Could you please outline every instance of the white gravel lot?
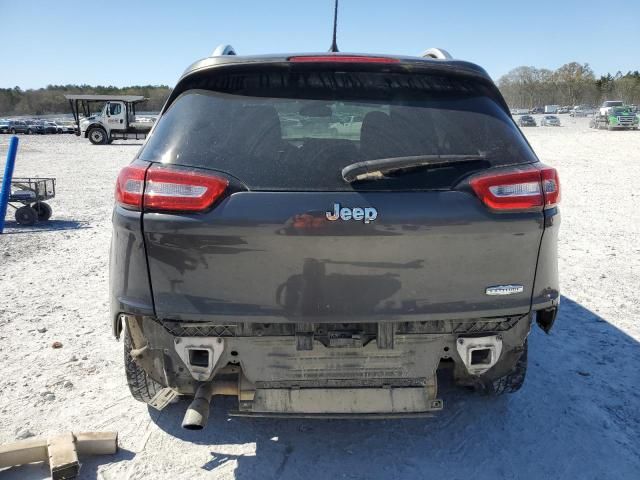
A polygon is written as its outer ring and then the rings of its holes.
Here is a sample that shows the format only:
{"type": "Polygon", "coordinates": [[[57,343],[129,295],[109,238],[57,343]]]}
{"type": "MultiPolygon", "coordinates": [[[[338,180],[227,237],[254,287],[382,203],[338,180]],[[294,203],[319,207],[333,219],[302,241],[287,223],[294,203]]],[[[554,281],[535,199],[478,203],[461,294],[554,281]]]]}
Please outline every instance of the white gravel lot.
{"type": "MultiPolygon", "coordinates": [[[[390,421],[337,421],[229,419],[223,414],[230,401],[215,402],[210,426],[202,432],[189,432],[179,429],[186,402],[170,406],[161,413],[153,412],[130,398],[123,373],[122,346],[111,337],[108,312],[107,269],[113,186],[118,170],[131,160],[140,145],[132,142],[96,147],[73,135],[21,136],[15,175],[57,176],[59,196],[51,202],[54,212],[52,222],[31,228],[20,227],[8,215],[6,232],[0,238],[0,444],[31,434],[38,436],[66,430],[118,430],[121,448],[119,455],[83,459],[82,479],[321,479],[332,478],[371,479],[421,478],[474,479],[639,479],[640,465],[640,202],[640,131],[590,131],[586,119],[573,120],[561,115],[564,127],[529,128],[524,131],[542,161],[558,168],[563,186],[560,267],[563,297],[560,315],[550,337],[535,329],[531,338],[528,378],[524,388],[516,395],[495,399],[444,389],[445,411],[430,419],[390,421]],[[62,349],[50,348],[53,341],[62,341],[62,349]]],[[[42,463],[0,471],[0,479],[46,479],[48,470],[42,463]]],[[[0,136],[0,166],[3,170],[9,135],[0,136]]]]}

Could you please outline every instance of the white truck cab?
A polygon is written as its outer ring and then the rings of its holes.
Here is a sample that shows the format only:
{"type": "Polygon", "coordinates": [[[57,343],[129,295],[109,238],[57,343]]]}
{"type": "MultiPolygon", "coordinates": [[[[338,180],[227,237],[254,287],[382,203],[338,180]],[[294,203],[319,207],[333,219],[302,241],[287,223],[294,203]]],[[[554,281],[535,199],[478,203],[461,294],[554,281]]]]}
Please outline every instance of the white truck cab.
{"type": "Polygon", "coordinates": [[[110,144],[113,140],[140,139],[146,138],[154,123],[153,118],[140,118],[136,116],[136,105],[148,100],[142,96],[132,96],[128,95],[120,96],[98,95],[64,95],[69,101],[78,128],[76,133],[89,139],[94,145],[110,144]],[[91,106],[102,102],[104,105],[99,113],[91,115],[91,106]]]}

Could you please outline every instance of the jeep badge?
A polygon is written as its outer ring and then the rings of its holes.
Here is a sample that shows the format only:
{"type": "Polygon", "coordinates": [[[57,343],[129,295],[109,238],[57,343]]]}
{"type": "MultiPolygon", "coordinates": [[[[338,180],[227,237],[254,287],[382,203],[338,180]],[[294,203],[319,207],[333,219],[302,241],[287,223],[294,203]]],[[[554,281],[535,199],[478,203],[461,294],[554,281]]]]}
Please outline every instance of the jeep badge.
{"type": "Polygon", "coordinates": [[[352,208],[344,207],[341,208],[339,203],[335,203],[333,212],[329,211],[326,212],[326,218],[330,221],[337,221],[339,218],[346,221],[349,220],[363,221],[367,224],[375,220],[378,215],[377,209],[372,207],[359,208],[359,207],[352,208]]]}

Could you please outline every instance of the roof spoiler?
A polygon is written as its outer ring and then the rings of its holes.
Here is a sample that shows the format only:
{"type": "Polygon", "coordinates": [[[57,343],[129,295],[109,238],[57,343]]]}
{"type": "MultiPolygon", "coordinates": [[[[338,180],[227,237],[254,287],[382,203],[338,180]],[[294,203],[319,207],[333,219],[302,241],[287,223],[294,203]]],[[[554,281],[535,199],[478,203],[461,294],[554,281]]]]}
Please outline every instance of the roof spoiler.
{"type": "Polygon", "coordinates": [[[210,56],[213,57],[217,56],[232,55],[237,55],[234,48],[230,45],[220,44],[214,50],[210,56]]]}

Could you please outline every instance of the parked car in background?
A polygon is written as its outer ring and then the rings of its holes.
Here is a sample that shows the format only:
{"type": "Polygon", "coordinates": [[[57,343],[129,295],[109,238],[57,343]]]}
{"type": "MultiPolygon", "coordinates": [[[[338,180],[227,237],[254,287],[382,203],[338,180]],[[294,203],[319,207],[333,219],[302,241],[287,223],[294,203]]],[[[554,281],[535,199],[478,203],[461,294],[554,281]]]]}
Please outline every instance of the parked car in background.
{"type": "Polygon", "coordinates": [[[76,133],[76,129],[75,124],[71,123],[73,122],[58,121],[57,120],[56,125],[61,129],[61,133],[69,133],[73,134],[76,133]]]}
{"type": "Polygon", "coordinates": [[[4,124],[0,125],[0,133],[8,133],[12,134],[23,133],[27,133],[27,129],[28,129],[27,125],[24,121],[16,120],[9,120],[6,125],[4,124]]]}
{"type": "Polygon", "coordinates": [[[540,123],[540,126],[561,126],[561,123],[559,118],[555,116],[551,115],[547,115],[542,118],[542,119],[540,123]]]}
{"type": "Polygon", "coordinates": [[[49,121],[45,121],[43,122],[42,122],[44,129],[44,133],[49,134],[53,134],[62,133],[62,128],[58,126],[55,122],[49,121]]]}
{"type": "Polygon", "coordinates": [[[542,107],[533,107],[529,113],[534,114],[539,114],[544,113],[544,111],[542,107]]]}
{"type": "Polygon", "coordinates": [[[524,115],[518,119],[518,125],[521,127],[533,127],[537,126],[535,119],[532,116],[528,115],[524,115]]]}
{"type": "Polygon", "coordinates": [[[585,117],[594,115],[598,111],[594,107],[587,105],[580,105],[574,107],[570,112],[570,116],[575,117],[585,117]]]}
{"type": "Polygon", "coordinates": [[[9,133],[10,126],[10,120],[6,119],[0,119],[0,133],[9,133]]]}
{"type": "Polygon", "coordinates": [[[570,108],[568,107],[561,107],[558,111],[557,113],[560,114],[566,114],[570,112],[570,108]]]}
{"type": "Polygon", "coordinates": [[[42,121],[34,120],[25,120],[24,123],[26,124],[27,128],[26,134],[43,134],[45,133],[45,129],[43,124],[42,121]]]}

